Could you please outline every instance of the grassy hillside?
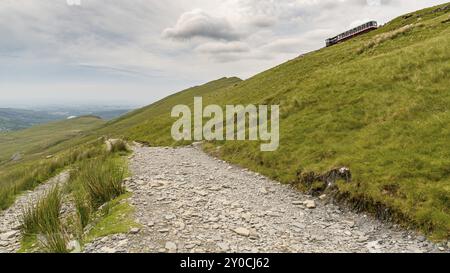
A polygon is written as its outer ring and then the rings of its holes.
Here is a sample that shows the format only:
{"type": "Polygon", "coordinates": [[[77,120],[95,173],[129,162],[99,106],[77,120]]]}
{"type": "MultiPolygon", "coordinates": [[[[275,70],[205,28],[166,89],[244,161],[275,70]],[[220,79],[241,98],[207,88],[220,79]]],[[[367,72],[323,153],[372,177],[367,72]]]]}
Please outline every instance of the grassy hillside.
{"type": "Polygon", "coordinates": [[[241,142],[213,143],[208,146],[221,157],[260,172],[283,182],[297,182],[297,172],[325,172],[335,167],[348,166],[353,174],[353,181],[347,184],[339,182],[338,188],[351,200],[363,200],[367,210],[388,206],[391,212],[438,238],[450,237],[450,115],[448,106],[450,102],[450,12],[449,3],[399,17],[377,30],[335,46],[317,51],[293,60],[241,82],[236,79],[223,79],[205,86],[190,89],[132,113],[102,128],[100,132],[124,136],[130,139],[148,142],[153,145],[175,145],[170,135],[170,127],[174,120],[169,118],[171,107],[176,104],[192,104],[193,95],[203,95],[204,104],[279,104],[281,108],[281,133],[280,149],[273,153],[260,153],[259,143],[241,142]]]}
{"type": "Polygon", "coordinates": [[[8,163],[15,163],[10,161],[13,155],[20,155],[21,160],[36,158],[40,157],[42,158],[51,155],[56,152],[72,146],[73,145],[65,145],[66,142],[80,136],[86,135],[86,132],[100,126],[106,122],[94,116],[87,116],[73,119],[54,122],[42,125],[35,126],[31,128],[15,132],[0,133],[0,150],[2,151],[0,154],[0,165],[8,163]]]}
{"type": "Polygon", "coordinates": [[[197,96],[208,97],[213,97],[217,94],[224,94],[243,80],[234,77],[232,78],[224,78],[199,86],[193,87],[166,98],[151,105],[132,112],[124,116],[105,125],[104,128],[96,132],[98,135],[107,134],[138,140],[143,142],[147,142],[154,146],[161,145],[167,145],[172,144],[171,135],[171,128],[173,121],[170,114],[173,106],[181,104],[193,106],[193,97],[197,96]]]}

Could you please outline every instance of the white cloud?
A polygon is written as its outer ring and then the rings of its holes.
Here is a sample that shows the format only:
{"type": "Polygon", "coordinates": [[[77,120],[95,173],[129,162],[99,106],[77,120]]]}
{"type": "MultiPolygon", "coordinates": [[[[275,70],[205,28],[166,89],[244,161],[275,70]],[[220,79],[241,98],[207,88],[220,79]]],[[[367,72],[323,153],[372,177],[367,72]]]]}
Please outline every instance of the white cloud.
{"type": "Polygon", "coordinates": [[[224,18],[214,17],[200,9],[196,9],[182,14],[174,27],[168,28],[163,31],[163,36],[169,38],[177,39],[181,40],[190,39],[198,37],[222,40],[238,40],[240,36],[231,26],[229,22],[224,18]]]}

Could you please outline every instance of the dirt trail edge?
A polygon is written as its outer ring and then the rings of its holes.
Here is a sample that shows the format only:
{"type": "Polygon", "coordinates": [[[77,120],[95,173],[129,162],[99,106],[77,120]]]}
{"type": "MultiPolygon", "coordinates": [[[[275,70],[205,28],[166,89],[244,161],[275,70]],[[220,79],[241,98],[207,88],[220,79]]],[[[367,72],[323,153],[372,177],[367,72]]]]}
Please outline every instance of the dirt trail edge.
{"type": "Polygon", "coordinates": [[[368,216],[352,212],[302,194],[288,185],[284,185],[253,172],[239,168],[209,156],[196,147],[164,148],[135,147],[135,152],[130,162],[133,177],[127,181],[127,186],[133,194],[129,201],[136,209],[135,218],[143,227],[139,230],[134,229],[128,234],[118,234],[99,239],[86,246],[85,252],[181,252],[185,253],[204,252],[338,252],[435,252],[439,249],[423,237],[411,232],[394,228],[368,216]]]}

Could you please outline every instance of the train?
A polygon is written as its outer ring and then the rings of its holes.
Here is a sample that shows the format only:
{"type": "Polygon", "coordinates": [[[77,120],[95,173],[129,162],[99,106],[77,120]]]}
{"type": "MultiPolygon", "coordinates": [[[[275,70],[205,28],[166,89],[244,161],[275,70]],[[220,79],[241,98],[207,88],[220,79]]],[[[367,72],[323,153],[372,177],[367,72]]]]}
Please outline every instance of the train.
{"type": "Polygon", "coordinates": [[[326,47],[328,47],[339,43],[357,36],[370,31],[374,30],[378,28],[378,23],[375,21],[371,21],[366,23],[347,31],[340,34],[332,38],[326,39],[326,47]]]}

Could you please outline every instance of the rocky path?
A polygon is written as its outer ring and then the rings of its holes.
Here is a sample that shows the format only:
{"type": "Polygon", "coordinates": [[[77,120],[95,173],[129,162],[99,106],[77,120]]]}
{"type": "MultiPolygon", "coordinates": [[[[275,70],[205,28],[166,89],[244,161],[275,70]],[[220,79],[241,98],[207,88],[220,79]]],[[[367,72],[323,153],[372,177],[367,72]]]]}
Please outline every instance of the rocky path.
{"type": "Polygon", "coordinates": [[[303,195],[288,185],[283,185],[252,172],[228,164],[207,155],[195,147],[173,148],[144,148],[135,148],[135,153],[130,163],[134,176],[127,181],[127,187],[134,193],[130,201],[136,208],[136,219],[143,227],[139,230],[134,230],[128,234],[114,235],[96,240],[85,248],[85,252],[281,252],[426,252],[445,251],[413,233],[396,229],[367,216],[344,210],[332,204],[303,195]]]}
{"type": "Polygon", "coordinates": [[[44,194],[54,186],[63,183],[69,179],[69,172],[65,171],[51,179],[46,183],[39,186],[32,191],[29,191],[19,196],[16,201],[11,207],[4,211],[0,211],[0,253],[4,253],[17,252],[20,248],[20,219],[24,208],[25,208],[31,204],[35,204],[44,194]]]}

